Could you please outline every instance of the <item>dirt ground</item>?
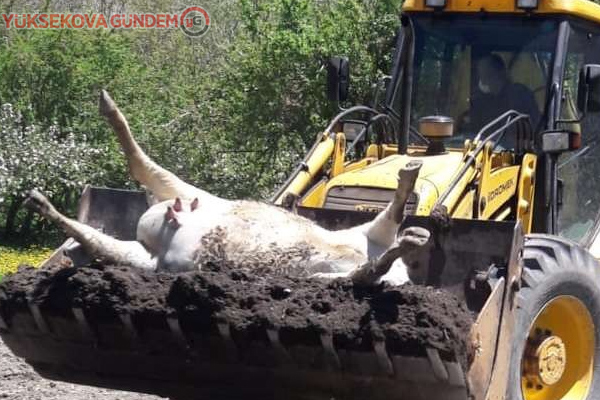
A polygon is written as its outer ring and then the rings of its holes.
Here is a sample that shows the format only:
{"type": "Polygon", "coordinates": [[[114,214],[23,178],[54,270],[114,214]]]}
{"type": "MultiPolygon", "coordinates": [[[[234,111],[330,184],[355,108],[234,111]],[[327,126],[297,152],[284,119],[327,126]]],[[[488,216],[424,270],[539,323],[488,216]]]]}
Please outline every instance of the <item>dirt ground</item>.
{"type": "Polygon", "coordinates": [[[118,391],[106,390],[85,386],[52,381],[42,378],[28,365],[22,360],[13,355],[0,339],[0,399],[21,400],[158,400],[163,398],[152,396],[118,391]]]}

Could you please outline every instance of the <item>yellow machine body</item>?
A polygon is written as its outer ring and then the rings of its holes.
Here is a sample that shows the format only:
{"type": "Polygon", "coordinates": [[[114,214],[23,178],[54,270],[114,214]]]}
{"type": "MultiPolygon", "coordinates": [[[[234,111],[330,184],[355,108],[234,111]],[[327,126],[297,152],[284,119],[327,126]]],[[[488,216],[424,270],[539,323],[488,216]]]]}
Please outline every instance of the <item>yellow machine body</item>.
{"type": "MultiPolygon", "coordinates": [[[[392,198],[398,183],[398,171],[411,161],[420,160],[423,164],[415,189],[419,197],[417,215],[429,215],[442,194],[458,174],[468,153],[475,148],[475,143],[465,143],[465,149],[449,149],[445,154],[428,155],[423,147],[410,148],[408,154],[400,155],[394,145],[371,145],[363,159],[348,162],[342,158],[346,155],[343,151],[333,152],[336,147],[335,140],[327,138],[321,141],[307,162],[308,168],[294,181],[280,198],[280,203],[288,192],[300,197],[298,205],[305,207],[375,212],[381,211],[392,198]],[[321,171],[329,162],[336,167],[335,174],[333,168],[329,173],[311,186],[306,184],[311,181],[311,172],[321,171]]],[[[470,168],[442,203],[454,218],[508,220],[510,216],[518,216],[527,233],[531,230],[531,210],[534,198],[533,183],[536,165],[536,155],[528,154],[522,163],[516,164],[510,152],[493,153],[490,148],[481,153],[474,168],[470,168]],[[481,182],[479,190],[469,189],[469,183],[477,180],[481,182]]],[[[337,137],[342,138],[344,133],[337,133],[337,137]]]]}

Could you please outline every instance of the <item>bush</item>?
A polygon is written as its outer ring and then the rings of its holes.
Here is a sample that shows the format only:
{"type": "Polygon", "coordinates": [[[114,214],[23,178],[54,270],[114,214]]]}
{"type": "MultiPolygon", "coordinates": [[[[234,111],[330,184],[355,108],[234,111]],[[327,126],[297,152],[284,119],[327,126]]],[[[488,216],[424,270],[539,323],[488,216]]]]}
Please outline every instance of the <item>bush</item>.
{"type": "Polygon", "coordinates": [[[36,189],[42,191],[60,207],[69,209],[74,203],[80,191],[87,182],[101,180],[104,172],[95,167],[96,160],[104,156],[105,150],[90,145],[82,134],[78,138],[71,132],[61,132],[57,125],[46,128],[26,124],[21,115],[9,103],[0,107],[0,134],[2,138],[2,146],[0,146],[0,215],[4,215],[5,239],[11,239],[16,227],[23,225],[21,234],[27,236],[32,220],[32,215],[28,213],[19,214],[20,206],[27,190],[36,189]]]}

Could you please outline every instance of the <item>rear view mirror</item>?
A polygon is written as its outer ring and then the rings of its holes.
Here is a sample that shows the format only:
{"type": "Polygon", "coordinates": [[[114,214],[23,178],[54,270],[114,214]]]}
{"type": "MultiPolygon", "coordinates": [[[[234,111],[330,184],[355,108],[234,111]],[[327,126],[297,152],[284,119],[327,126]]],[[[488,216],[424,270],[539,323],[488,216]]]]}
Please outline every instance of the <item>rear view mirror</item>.
{"type": "Polygon", "coordinates": [[[347,100],[350,80],[349,60],[347,58],[339,57],[333,57],[329,60],[328,67],[328,99],[337,102],[343,102],[347,100]]]}
{"type": "Polygon", "coordinates": [[[577,132],[562,130],[556,130],[552,131],[547,131],[542,133],[542,150],[544,153],[559,154],[564,152],[576,150],[581,147],[581,134],[577,132]]]}
{"type": "Polygon", "coordinates": [[[578,108],[583,113],[600,111],[600,65],[587,64],[582,67],[580,74],[578,89],[578,108]]]}

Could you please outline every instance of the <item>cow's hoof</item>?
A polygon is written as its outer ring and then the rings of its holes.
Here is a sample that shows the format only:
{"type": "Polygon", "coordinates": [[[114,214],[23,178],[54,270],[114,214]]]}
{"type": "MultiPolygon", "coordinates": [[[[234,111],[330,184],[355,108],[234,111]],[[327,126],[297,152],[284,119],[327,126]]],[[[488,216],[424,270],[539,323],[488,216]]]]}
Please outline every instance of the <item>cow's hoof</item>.
{"type": "Polygon", "coordinates": [[[428,279],[430,258],[432,247],[431,232],[421,227],[411,227],[402,231],[397,240],[398,247],[402,249],[402,259],[407,268],[407,272],[409,280],[416,284],[426,284],[428,279]]]}
{"type": "Polygon", "coordinates": [[[397,239],[398,247],[402,248],[405,251],[409,251],[415,249],[424,247],[428,242],[432,234],[427,229],[420,227],[410,227],[403,230],[399,235],[397,239]]]}
{"type": "Polygon", "coordinates": [[[116,104],[115,103],[109,94],[106,90],[102,90],[100,95],[99,104],[99,110],[101,115],[105,116],[109,116],[109,115],[117,110],[116,104]]]}
{"type": "Polygon", "coordinates": [[[41,193],[36,190],[32,190],[28,192],[28,195],[24,203],[24,206],[42,215],[46,215],[51,210],[52,206],[48,199],[41,193]]]}
{"type": "Polygon", "coordinates": [[[414,181],[415,181],[421,168],[424,163],[420,160],[413,160],[400,169],[398,173],[398,177],[399,181],[404,182],[409,184],[414,181]]]}
{"type": "Polygon", "coordinates": [[[443,205],[436,205],[432,211],[430,216],[435,223],[437,227],[442,230],[447,230],[451,225],[451,220],[448,214],[447,207],[443,205]]]}

